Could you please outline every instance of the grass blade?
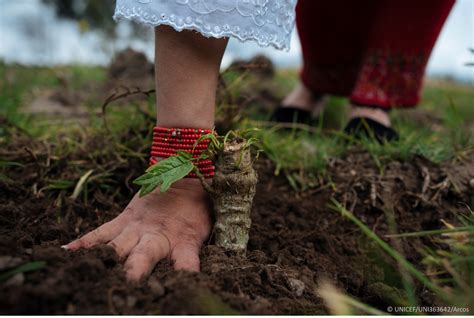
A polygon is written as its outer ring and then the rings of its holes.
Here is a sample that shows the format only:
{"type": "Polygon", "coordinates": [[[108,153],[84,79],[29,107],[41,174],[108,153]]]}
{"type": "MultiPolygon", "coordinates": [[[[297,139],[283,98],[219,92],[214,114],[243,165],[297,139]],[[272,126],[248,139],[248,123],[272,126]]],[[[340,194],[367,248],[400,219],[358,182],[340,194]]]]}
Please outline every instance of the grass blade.
{"type": "Polygon", "coordinates": [[[318,291],[324,300],[328,308],[332,315],[351,315],[355,314],[350,310],[350,306],[351,307],[355,308],[365,313],[379,316],[388,314],[384,312],[361,302],[353,298],[348,296],[341,292],[329,281],[323,280],[320,284],[318,291]]]}
{"type": "Polygon", "coordinates": [[[84,187],[84,186],[87,181],[87,180],[93,172],[94,170],[92,169],[88,171],[82,176],[81,177],[76,185],[76,186],[70,198],[74,200],[77,199],[84,187]]]}
{"type": "Polygon", "coordinates": [[[27,263],[12,269],[6,271],[0,274],[0,282],[2,282],[6,281],[10,278],[17,274],[32,271],[38,270],[42,268],[46,265],[46,261],[35,261],[33,262],[27,263]]]}
{"type": "Polygon", "coordinates": [[[437,294],[441,298],[445,301],[449,303],[449,298],[445,291],[441,288],[430,281],[423,273],[416,269],[414,265],[409,262],[400,254],[388,244],[384,241],[361,221],[355,216],[341,205],[338,201],[333,198],[331,198],[333,205],[329,207],[337,212],[341,213],[342,216],[347,218],[350,220],[362,230],[362,232],[380,246],[384,251],[398,262],[411,274],[418,280],[428,288],[437,294]]]}
{"type": "Polygon", "coordinates": [[[386,235],[384,236],[388,238],[399,237],[416,237],[429,236],[443,234],[451,233],[466,232],[474,232],[474,227],[470,226],[465,226],[467,227],[461,227],[450,229],[443,229],[435,230],[423,231],[406,233],[394,234],[386,235]]]}

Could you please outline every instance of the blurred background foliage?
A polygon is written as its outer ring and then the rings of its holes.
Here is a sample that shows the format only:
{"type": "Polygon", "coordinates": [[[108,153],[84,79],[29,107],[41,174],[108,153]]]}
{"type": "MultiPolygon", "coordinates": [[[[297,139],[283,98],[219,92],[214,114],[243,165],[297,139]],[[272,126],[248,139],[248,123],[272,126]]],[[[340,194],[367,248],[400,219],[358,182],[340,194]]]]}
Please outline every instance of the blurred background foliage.
{"type": "Polygon", "coordinates": [[[106,0],[41,0],[45,3],[54,7],[57,15],[61,18],[76,20],[81,24],[81,30],[86,31],[90,28],[95,29],[101,29],[109,34],[114,34],[116,25],[110,17],[113,15],[115,3],[114,1],[106,0]]]}
{"type": "MultiPolygon", "coordinates": [[[[71,20],[77,22],[80,30],[83,33],[91,31],[100,33],[105,36],[113,39],[117,37],[117,31],[118,25],[111,17],[113,16],[115,7],[115,0],[40,0],[45,4],[53,7],[58,18],[71,20]]],[[[133,37],[137,37],[140,39],[146,39],[151,33],[151,29],[134,23],[130,25],[132,34],[130,35],[133,37]]]]}

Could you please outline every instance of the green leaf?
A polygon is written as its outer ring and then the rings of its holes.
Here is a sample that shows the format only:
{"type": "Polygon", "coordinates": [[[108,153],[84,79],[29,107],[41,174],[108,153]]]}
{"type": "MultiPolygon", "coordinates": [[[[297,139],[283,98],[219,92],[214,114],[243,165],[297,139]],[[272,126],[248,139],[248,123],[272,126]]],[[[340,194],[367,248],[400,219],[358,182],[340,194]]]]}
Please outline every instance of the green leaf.
{"type": "Polygon", "coordinates": [[[160,187],[160,191],[163,192],[167,191],[172,184],[177,181],[185,177],[188,173],[192,171],[193,167],[193,163],[191,162],[189,158],[185,158],[180,156],[176,156],[174,157],[170,157],[162,161],[163,162],[169,159],[173,159],[166,163],[166,171],[161,174],[163,183],[160,187]]]}
{"type": "Polygon", "coordinates": [[[186,159],[191,160],[192,156],[192,154],[188,152],[181,150],[177,150],[177,154],[180,156],[185,158],[186,159]]]}
{"type": "Polygon", "coordinates": [[[156,174],[150,173],[145,173],[145,174],[137,178],[133,181],[134,184],[143,186],[151,183],[154,182],[154,178],[158,177],[157,176],[156,174]]]}
{"type": "Polygon", "coordinates": [[[146,171],[146,172],[151,173],[158,173],[163,170],[163,166],[160,163],[170,158],[167,158],[149,167],[146,171]]]}
{"type": "Polygon", "coordinates": [[[12,269],[6,271],[1,273],[0,276],[0,282],[3,282],[7,280],[15,275],[20,273],[38,270],[42,268],[46,265],[46,261],[35,261],[33,262],[27,263],[12,269]]]}
{"type": "Polygon", "coordinates": [[[143,185],[140,191],[139,196],[141,197],[150,193],[155,189],[161,184],[162,180],[160,176],[156,176],[153,180],[155,180],[151,183],[143,185]]]}
{"type": "Polygon", "coordinates": [[[142,186],[140,193],[140,197],[144,196],[159,187],[161,192],[167,191],[173,183],[185,177],[193,169],[192,156],[190,155],[183,155],[179,154],[178,156],[173,156],[160,161],[148,169],[147,173],[134,180],[134,183],[142,186]]]}

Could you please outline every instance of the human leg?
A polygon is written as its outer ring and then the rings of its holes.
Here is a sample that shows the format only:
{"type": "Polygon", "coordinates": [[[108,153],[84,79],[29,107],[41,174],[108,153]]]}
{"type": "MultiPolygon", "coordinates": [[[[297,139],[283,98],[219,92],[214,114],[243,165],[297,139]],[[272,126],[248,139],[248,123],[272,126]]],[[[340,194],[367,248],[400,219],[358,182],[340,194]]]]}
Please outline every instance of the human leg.
{"type": "MultiPolygon", "coordinates": [[[[375,2],[371,0],[360,2],[338,0],[334,1],[310,0],[300,0],[296,8],[296,21],[302,49],[303,65],[300,75],[300,82],[290,94],[282,101],[281,108],[293,108],[305,111],[316,116],[323,110],[322,96],[329,95],[349,96],[356,80],[371,20],[375,10],[375,2]]],[[[291,121],[291,112],[282,109],[275,112],[277,121],[285,121],[284,115],[288,115],[287,121],[291,121]]]]}
{"type": "MultiPolygon", "coordinates": [[[[199,251],[202,244],[211,231],[209,200],[198,179],[187,178],[176,182],[166,193],[161,193],[157,190],[141,198],[137,194],[120,215],[102,226],[65,246],[69,250],[91,247],[100,244],[108,244],[116,250],[120,257],[126,259],[125,266],[128,279],[136,282],[151,272],[157,262],[168,257],[175,260],[175,269],[199,270],[199,251]]],[[[206,38],[197,33],[190,31],[177,32],[168,27],[161,26],[156,29],[156,80],[157,126],[168,127],[212,128],[214,124],[214,106],[219,66],[228,40],[222,39],[206,38]]]]}
{"type": "Polygon", "coordinates": [[[423,78],[429,57],[440,31],[454,3],[454,0],[423,0],[414,2],[407,0],[384,0],[379,2],[368,37],[358,76],[350,96],[350,109],[349,116],[350,120],[345,131],[351,134],[367,134],[367,130],[358,124],[361,118],[368,118],[371,122],[377,139],[381,140],[385,139],[389,140],[398,138],[398,134],[391,128],[391,122],[388,111],[393,108],[415,107],[419,101],[423,78]]]}

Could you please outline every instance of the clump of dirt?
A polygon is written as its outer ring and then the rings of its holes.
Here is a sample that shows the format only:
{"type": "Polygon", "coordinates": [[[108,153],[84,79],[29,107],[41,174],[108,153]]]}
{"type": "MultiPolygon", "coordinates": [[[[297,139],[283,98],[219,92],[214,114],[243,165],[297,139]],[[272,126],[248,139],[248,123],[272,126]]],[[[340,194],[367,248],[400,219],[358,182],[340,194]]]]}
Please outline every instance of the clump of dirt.
{"type": "MultiPolygon", "coordinates": [[[[129,184],[146,166],[146,159],[137,157],[118,158],[107,137],[101,136],[81,141],[83,146],[62,156],[55,156],[53,146],[19,135],[0,147],[0,157],[6,162],[19,163],[2,169],[0,181],[0,256],[7,256],[24,264],[34,261],[46,261],[44,268],[23,273],[24,280],[0,287],[0,313],[5,314],[229,314],[324,314],[326,310],[317,290],[320,279],[325,277],[349,294],[382,310],[404,297],[395,263],[386,257],[351,223],[326,206],[334,197],[382,237],[389,232],[384,210],[392,210],[400,233],[441,228],[440,218],[454,222],[457,214],[465,212],[469,196],[467,189],[453,184],[464,184],[474,177],[472,173],[473,151],[465,156],[462,170],[447,164],[440,166],[420,157],[410,162],[393,162],[387,165],[384,175],[366,152],[353,150],[345,158],[332,161],[328,169],[327,178],[316,187],[303,192],[294,192],[283,176],[275,176],[273,164],[262,158],[257,167],[260,178],[252,211],[252,224],[247,256],[229,255],[210,242],[201,252],[201,273],[174,272],[169,261],[160,262],[149,279],[134,287],[126,283],[121,263],[110,249],[103,247],[70,253],[61,249],[61,245],[117,215],[136,189],[129,184]],[[70,198],[74,185],[64,191],[57,190],[60,184],[51,180],[77,180],[90,166],[99,171],[99,176],[89,182],[84,194],[75,199],[70,198]]],[[[402,240],[403,253],[417,266],[422,268],[419,247],[437,244],[425,238],[402,240]]],[[[128,152],[146,153],[137,141],[128,152]]],[[[121,140],[135,139],[134,131],[124,132],[121,140]]],[[[426,305],[432,304],[428,292],[421,298],[426,305]]],[[[146,138],[145,129],[137,135],[146,138]]]]}
{"type": "Polygon", "coordinates": [[[57,87],[49,89],[36,89],[31,92],[30,101],[23,106],[22,111],[29,114],[45,116],[51,119],[55,118],[64,119],[73,117],[79,120],[88,115],[87,109],[84,104],[88,98],[93,96],[91,88],[96,83],[88,83],[78,91],[73,84],[73,72],[67,71],[59,68],[50,71],[53,79],[59,83],[57,87]]]}
{"type": "Polygon", "coordinates": [[[67,90],[57,89],[58,90],[44,91],[39,94],[37,94],[28,106],[24,108],[23,112],[35,115],[44,115],[50,118],[54,117],[67,118],[73,117],[79,118],[88,114],[87,109],[81,104],[81,98],[78,94],[72,93],[67,90]]]}
{"type": "Polygon", "coordinates": [[[225,131],[236,129],[236,124],[240,122],[243,118],[252,118],[255,116],[266,118],[278,106],[282,97],[277,95],[282,93],[281,87],[272,80],[275,75],[275,69],[271,60],[262,55],[258,55],[248,60],[236,60],[225,70],[220,74],[218,87],[216,105],[218,104],[215,124],[218,131],[225,131]]]}
{"type": "Polygon", "coordinates": [[[263,78],[269,79],[273,77],[275,73],[275,68],[273,62],[267,56],[263,55],[257,55],[247,60],[236,60],[229,66],[229,70],[237,71],[242,72],[250,72],[259,76],[263,78]]]}
{"type": "Polygon", "coordinates": [[[109,66],[108,71],[108,82],[106,86],[110,88],[117,88],[121,87],[134,88],[139,88],[143,90],[147,90],[154,87],[154,65],[147,58],[144,53],[136,51],[130,48],[128,48],[118,53],[109,66]]]}

